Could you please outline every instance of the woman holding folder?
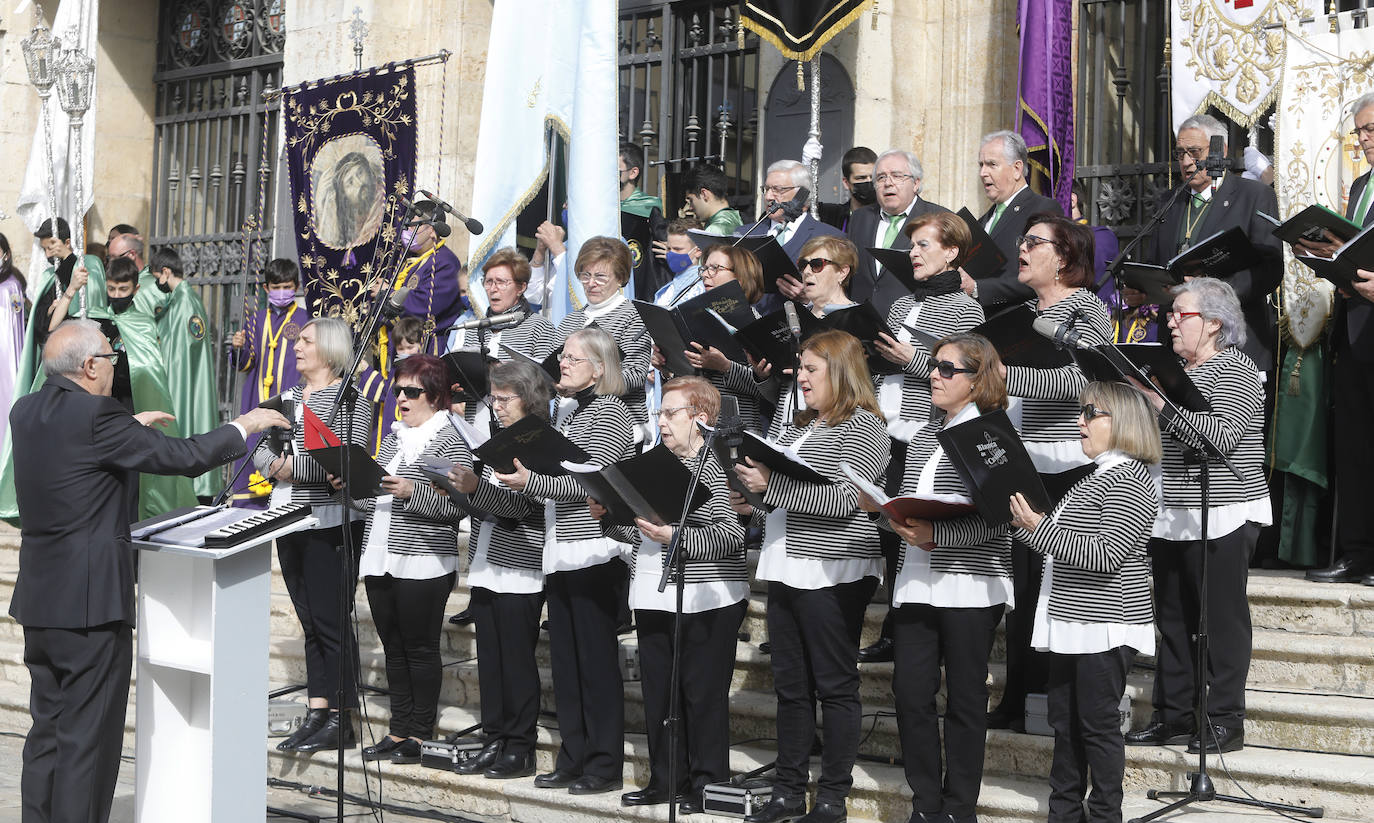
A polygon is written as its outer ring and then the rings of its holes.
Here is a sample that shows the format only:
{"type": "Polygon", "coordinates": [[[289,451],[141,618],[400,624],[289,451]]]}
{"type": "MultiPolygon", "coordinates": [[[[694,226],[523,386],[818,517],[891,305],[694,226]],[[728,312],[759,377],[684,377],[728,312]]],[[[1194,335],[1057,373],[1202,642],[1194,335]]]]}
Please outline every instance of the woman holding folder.
{"type": "MultiPolygon", "coordinates": [[[[545,507],[543,501],[505,487],[496,478],[491,466],[485,466],[480,477],[459,463],[448,476],[458,490],[467,495],[475,508],[493,515],[473,524],[467,581],[476,636],[482,726],[487,742],[479,754],[455,767],[461,774],[480,774],[489,779],[510,779],[534,774],[537,723],[541,693],[536,651],[544,599],[543,555],[545,539],[545,507]]],[[[489,401],[502,427],[509,427],[530,414],[547,421],[553,385],[541,368],[527,362],[514,360],[491,367],[489,401]]]]}
{"type": "MultiPolygon", "coordinates": [[[[892,687],[907,781],[913,792],[913,820],[974,820],[983,769],[986,728],[988,659],[1003,610],[1014,607],[1010,538],[1005,526],[990,526],[976,512],[946,520],[912,519],[886,522],[904,541],[891,587],[894,625],[894,666],[892,687]],[[947,689],[942,748],[936,703],[943,669],[947,689]]],[[[1006,406],[1007,398],[997,353],[985,337],[957,333],[937,343],[929,375],[931,401],[941,418],[917,431],[908,447],[901,485],[902,495],[968,497],[968,492],[936,436],[938,432],[1006,406]]],[[[859,503],[868,511],[878,511],[876,502],[864,494],[859,503]]]]}
{"type": "Polygon", "coordinates": [[[1091,383],[1083,390],[1078,424],[1083,453],[1095,464],[1092,473],[1073,486],[1049,514],[1035,512],[1019,492],[1010,499],[1015,537],[1045,559],[1044,578],[1034,606],[1023,604],[1034,613],[1033,647],[1049,652],[1048,720],[1055,732],[1048,815],[1050,823],[1121,820],[1125,756],[1118,709],[1135,654],[1153,654],[1155,643],[1146,547],[1159,500],[1151,468],[1160,458],[1159,430],[1149,405],[1139,391],[1119,383],[1091,383]]]}
{"type": "Polygon", "coordinates": [[[702,455],[706,442],[697,424],[714,425],[720,408],[720,393],[701,377],[680,377],[666,382],[658,422],[662,442],[690,473],[704,459],[701,481],[710,492],[709,501],[692,511],[681,526],[661,525],[639,518],[632,527],[609,524],[604,507],[589,498],[590,514],[601,521],[603,534],[634,547],[630,599],[637,627],[651,771],[647,787],[621,796],[625,806],[662,804],[680,796],[683,813],[702,812],[701,793],[705,785],[729,779],[729,688],[734,668],[737,634],[747,607],[748,576],[743,545],[744,531],[730,505],[724,470],[712,454],[702,455]],[[685,561],[680,668],[675,682],[672,677],[674,624],[677,605],[676,583],[659,592],[658,585],[668,558],[665,553],[676,531],[685,561]],[[666,721],[673,689],[680,691],[679,725],[676,752],[669,751],[666,721]],[[669,756],[676,757],[675,786],[669,784],[669,756]]]}
{"type": "Polygon", "coordinates": [[[888,462],[890,442],[873,391],[863,347],[854,336],[833,329],[816,333],[802,344],[798,382],[809,411],[784,426],[778,445],[789,447],[831,483],[804,482],[751,461],[735,467],[743,486],[763,497],[764,509],[755,510],[737,499],[736,510],[765,525],[764,546],[757,566],[758,579],[768,581],[767,622],[777,706],[777,779],[771,801],[747,819],[748,823],[774,823],[806,816],[806,823],[835,823],[846,819],[846,806],[859,739],[861,716],[857,654],[864,609],[874,592],[883,569],[875,525],[858,509],[858,492],[839,469],[842,460],[865,482],[880,484],[888,462]],[[814,808],[807,815],[805,799],[817,701],[823,713],[821,769],[814,808]]]}
{"type": "MultiPolygon", "coordinates": [[[[551,663],[561,744],[554,771],[537,776],[534,784],[542,788],[566,788],[573,794],[591,794],[617,790],[622,786],[624,721],[622,684],[617,637],[619,598],[624,579],[620,544],[602,534],[599,524],[589,516],[585,492],[575,479],[566,475],[552,476],[529,471],[516,461],[513,473],[495,475],[505,486],[545,501],[546,533],[543,556],[550,634],[551,663]]],[[[555,426],[597,464],[606,467],[634,454],[633,418],[621,398],[627,388],[615,339],[601,328],[586,328],[573,332],[563,345],[557,389],[563,400],[555,426]]]]}
{"type": "MultiPolygon", "coordinates": [[[[1040,214],[1031,217],[1017,245],[1019,260],[1018,280],[1032,288],[1036,296],[1025,304],[1039,316],[1060,324],[1070,324],[1085,344],[1094,345],[1110,341],[1113,327],[1105,307],[1090,289],[1094,276],[1092,231],[1063,217],[1040,214]]],[[[1008,413],[1017,424],[1027,451],[1041,474],[1059,473],[1086,464],[1076,423],[1078,412],[1077,398],[1087,381],[1073,362],[1056,368],[1004,366],[1008,394],[1015,398],[1008,413]]],[[[1007,615],[1007,678],[1002,701],[989,717],[989,727],[1023,729],[1025,694],[1044,690],[1047,661],[1029,649],[1032,625],[1029,610],[1018,610],[1007,615]]],[[[1029,603],[1039,589],[1042,560],[1024,545],[1012,543],[1016,602],[1029,603]]]]}

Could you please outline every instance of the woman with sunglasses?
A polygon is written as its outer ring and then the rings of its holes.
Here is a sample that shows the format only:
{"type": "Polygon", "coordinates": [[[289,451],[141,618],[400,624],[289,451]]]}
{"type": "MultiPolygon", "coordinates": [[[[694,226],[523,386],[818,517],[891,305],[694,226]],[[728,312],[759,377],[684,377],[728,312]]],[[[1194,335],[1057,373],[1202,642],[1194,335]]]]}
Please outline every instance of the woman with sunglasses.
{"type": "MultiPolygon", "coordinates": [[[[1163,412],[1163,514],[1155,524],[1150,549],[1153,567],[1155,604],[1161,639],[1153,696],[1154,713],[1151,724],[1126,736],[1131,745],[1159,745],[1188,742],[1192,752],[1200,744],[1193,708],[1198,603],[1205,596],[1209,610],[1209,728],[1205,737],[1209,752],[1240,750],[1244,742],[1245,692],[1252,645],[1252,628],[1247,596],[1248,567],[1261,527],[1272,523],[1272,511],[1265,478],[1263,432],[1263,389],[1255,363],[1241,350],[1247,335],[1243,311],[1231,285],[1213,278],[1195,278],[1175,288],[1173,308],[1167,316],[1174,351],[1184,360],[1186,373],[1212,407],[1210,412],[1163,412]],[[1183,417],[1220,447],[1240,472],[1239,478],[1213,461],[1209,472],[1207,521],[1208,555],[1207,591],[1201,591],[1202,534],[1201,479],[1195,454],[1187,445],[1190,431],[1177,417],[1183,417]]],[[[1163,410],[1163,400],[1152,391],[1146,395],[1156,410],[1163,410]]]]}
{"type": "Polygon", "coordinates": [[[742,485],[763,497],[764,510],[754,510],[740,498],[732,496],[732,507],[766,529],[756,577],[768,583],[767,621],[777,711],[777,779],[771,801],[747,819],[748,823],[776,823],[805,816],[806,823],[837,823],[846,819],[846,806],[859,739],[861,718],[857,656],[864,611],[884,570],[874,523],[858,508],[858,491],[839,468],[842,461],[867,482],[880,484],[888,463],[890,442],[874,394],[863,346],[854,336],[834,329],[813,334],[802,344],[799,381],[808,410],[797,420],[788,420],[777,443],[792,449],[811,467],[834,483],[822,484],[798,480],[751,461],[734,468],[742,485]],[[808,761],[815,734],[817,701],[823,710],[821,770],[813,810],[806,815],[808,761]]]}
{"type": "MultiPolygon", "coordinates": [[[[1038,315],[1059,324],[1070,323],[1087,345],[1109,342],[1113,329],[1106,308],[1090,289],[1094,279],[1092,231],[1063,217],[1039,214],[1031,216],[1018,243],[1020,282],[1032,288],[1036,296],[1026,304],[1038,315]]],[[[1076,423],[1078,394],[1087,383],[1076,364],[1049,369],[1004,365],[1008,394],[1016,399],[1009,410],[1037,470],[1048,475],[1086,464],[1076,423]]],[[[1002,699],[988,720],[991,728],[1023,729],[1025,695],[1044,690],[1047,660],[1031,651],[1029,644],[1032,625],[1030,609],[1018,609],[1007,616],[1007,679],[1002,699]]],[[[1039,589],[1042,559],[1024,545],[1012,543],[1016,602],[1030,603],[1039,589]]]]}
{"type": "Polygon", "coordinates": [[[358,574],[363,580],[376,629],[383,647],[391,711],[389,735],[362,750],[364,760],[388,759],[395,763],[419,763],[421,742],[433,737],[443,676],[439,645],[445,605],[456,578],[460,554],[455,527],[464,514],[429,482],[419,468],[431,460],[471,466],[472,456],[458,432],[448,421],[449,386],[447,365],[438,357],[416,353],[396,363],[391,387],[400,419],[380,444],[377,462],[385,471],[381,496],[360,501],[368,516],[358,574]]]}
{"type": "MultiPolygon", "coordinates": [[[[489,779],[507,779],[533,775],[535,768],[536,723],[540,704],[540,674],[535,654],[544,599],[543,553],[545,540],[544,502],[501,485],[488,465],[479,478],[470,468],[458,463],[448,477],[475,507],[492,515],[475,524],[467,580],[471,591],[470,608],[476,631],[481,719],[486,742],[480,753],[455,767],[460,774],[480,774],[489,779]]],[[[548,421],[552,384],[545,373],[533,364],[516,360],[491,367],[489,403],[503,427],[509,427],[530,414],[548,421]]]]}
{"type": "Polygon", "coordinates": [[[1146,547],[1159,500],[1151,467],[1160,460],[1159,428],[1143,393],[1121,383],[1091,383],[1080,394],[1079,428],[1083,453],[1095,464],[1092,473],[1078,482],[1048,514],[1034,511],[1019,492],[1010,499],[1014,537],[1045,558],[1044,579],[1035,600],[1017,604],[1034,615],[1033,647],[1049,652],[1048,719],[1056,735],[1050,773],[1049,822],[1120,821],[1125,758],[1119,711],[1129,669],[1136,654],[1153,654],[1155,643],[1146,547]]]}
{"type": "MultiPolygon", "coordinates": [[[[625,568],[620,556],[623,545],[603,535],[599,524],[589,515],[584,489],[571,476],[551,476],[529,471],[517,462],[513,474],[496,473],[496,478],[508,487],[545,503],[553,518],[543,550],[543,566],[548,607],[552,672],[561,744],[554,771],[537,776],[535,785],[542,788],[566,788],[575,795],[617,791],[622,785],[624,714],[617,631],[625,568]]],[[[633,420],[622,399],[626,383],[614,338],[601,328],[586,328],[573,332],[563,345],[557,391],[561,399],[556,426],[567,438],[588,453],[593,463],[606,467],[634,454],[633,420]]]]}
{"type": "MultiPolygon", "coordinates": [[[[646,788],[622,795],[622,806],[656,805],[680,798],[683,813],[701,812],[702,787],[729,778],[729,688],[734,669],[737,634],[745,614],[749,587],[742,528],[730,505],[725,473],[718,461],[706,454],[700,481],[710,490],[710,500],[690,513],[682,525],[658,525],[639,518],[632,527],[610,525],[604,517],[606,509],[589,499],[591,515],[600,520],[606,536],[635,547],[629,604],[635,610],[650,758],[650,776],[646,788]],[[679,548],[685,559],[680,669],[675,683],[672,678],[674,621],[678,603],[675,583],[660,594],[658,586],[675,532],[679,532],[679,548]],[[680,691],[677,752],[671,752],[665,722],[673,689],[680,691]],[[675,786],[669,784],[669,756],[676,757],[675,786]]],[[[679,377],[666,382],[658,422],[662,443],[692,472],[700,464],[705,443],[697,424],[714,425],[720,408],[720,393],[701,377],[679,377]]]]}
{"type": "MultiPolygon", "coordinates": [[[[1013,605],[1010,538],[1005,527],[989,527],[980,515],[937,521],[909,518],[905,522],[885,521],[902,540],[892,591],[894,671],[892,685],[906,776],[913,793],[913,821],[952,820],[958,823],[974,820],[983,769],[986,726],[988,660],[996,630],[1005,609],[1013,605]],[[947,694],[942,747],[936,705],[943,667],[947,694]]],[[[988,340],[975,334],[954,334],[940,340],[930,361],[929,386],[936,421],[917,430],[906,451],[901,480],[901,494],[969,496],[937,438],[937,432],[1006,406],[1007,398],[998,355],[988,340]]],[[[864,495],[859,502],[867,511],[878,512],[876,502],[864,495]]]]}

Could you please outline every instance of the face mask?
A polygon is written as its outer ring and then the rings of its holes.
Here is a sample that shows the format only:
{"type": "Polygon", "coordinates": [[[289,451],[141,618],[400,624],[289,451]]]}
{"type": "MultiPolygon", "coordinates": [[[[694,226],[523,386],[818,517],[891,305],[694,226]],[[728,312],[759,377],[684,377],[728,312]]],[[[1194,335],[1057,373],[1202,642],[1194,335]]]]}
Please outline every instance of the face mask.
{"type": "Polygon", "coordinates": [[[469,299],[465,294],[459,298],[459,303],[464,312],[470,310],[470,303],[469,299]]]}
{"type": "Polygon", "coordinates": [[[569,215],[568,210],[565,206],[561,211],[561,225],[565,228],[567,228],[569,224],[569,215]]]}
{"type": "Polygon", "coordinates": [[[864,181],[851,184],[851,193],[854,198],[862,204],[866,205],[875,202],[877,197],[875,188],[875,184],[871,181],[864,181]]]}
{"type": "Polygon", "coordinates": [[[295,289],[268,289],[268,300],[271,305],[278,308],[285,307],[294,302],[295,298],[295,289]]]}
{"type": "Polygon", "coordinates": [[[692,265],[692,260],[689,254],[668,251],[666,255],[666,262],[671,271],[675,274],[679,274],[692,265]]]}
{"type": "Polygon", "coordinates": [[[122,313],[128,309],[132,304],[134,297],[133,295],[119,297],[108,297],[108,302],[112,310],[116,313],[122,313]]]}
{"type": "Polygon", "coordinates": [[[393,356],[393,364],[401,361],[406,359],[412,355],[408,354],[399,354],[399,353],[393,356]]]}
{"type": "Polygon", "coordinates": [[[403,247],[408,250],[413,250],[415,245],[416,229],[413,227],[409,227],[402,230],[400,237],[400,241],[403,247]]]}
{"type": "Polygon", "coordinates": [[[54,267],[60,262],[60,258],[53,256],[49,256],[45,258],[49,264],[54,267]]]}
{"type": "Polygon", "coordinates": [[[160,292],[165,294],[169,294],[173,291],[173,287],[170,282],[157,281],[156,285],[160,292]]]}

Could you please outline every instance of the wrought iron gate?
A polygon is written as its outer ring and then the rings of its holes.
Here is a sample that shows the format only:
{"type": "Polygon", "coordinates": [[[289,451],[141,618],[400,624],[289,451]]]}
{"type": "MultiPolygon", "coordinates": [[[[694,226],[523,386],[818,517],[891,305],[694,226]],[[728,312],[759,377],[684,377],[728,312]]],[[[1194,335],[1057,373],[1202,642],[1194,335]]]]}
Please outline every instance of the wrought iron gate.
{"type": "Polygon", "coordinates": [[[663,197],[668,215],[675,215],[683,200],[676,176],[694,162],[709,161],[722,166],[730,182],[729,200],[745,214],[752,214],[757,157],[758,113],[758,38],[751,33],[740,41],[738,3],[715,0],[672,2],[665,0],[620,0],[619,46],[620,50],[620,139],[640,144],[645,150],[644,190],[663,197]]]}
{"type": "Polygon", "coordinates": [[[191,283],[198,288],[207,308],[210,339],[215,345],[221,407],[226,413],[237,409],[235,371],[229,367],[227,338],[242,324],[242,274],[245,266],[265,262],[269,254],[274,220],[272,195],[277,145],[279,98],[265,104],[262,91],[280,86],[284,44],[286,0],[162,0],[156,82],[154,169],[150,225],[145,234],[151,247],[171,247],[181,255],[191,283]]]}

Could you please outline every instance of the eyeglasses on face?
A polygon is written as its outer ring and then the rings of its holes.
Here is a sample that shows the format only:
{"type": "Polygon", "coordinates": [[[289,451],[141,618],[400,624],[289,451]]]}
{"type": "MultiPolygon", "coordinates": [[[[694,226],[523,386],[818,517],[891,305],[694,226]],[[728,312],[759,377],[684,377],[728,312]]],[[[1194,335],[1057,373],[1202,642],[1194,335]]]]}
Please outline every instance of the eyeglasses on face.
{"type": "Polygon", "coordinates": [[[1196,161],[1201,161],[1206,158],[1208,151],[1208,147],[1176,147],[1172,153],[1175,160],[1181,160],[1186,156],[1190,156],[1196,161]]]}
{"type": "Polygon", "coordinates": [[[121,356],[121,352],[115,351],[113,352],[96,354],[92,355],[93,358],[108,359],[112,366],[117,365],[121,356]]]}
{"type": "Polygon", "coordinates": [[[419,398],[424,392],[423,388],[415,386],[405,386],[393,384],[392,389],[393,395],[398,398],[403,394],[409,399],[414,400],[419,398]]]}
{"type": "Polygon", "coordinates": [[[807,269],[814,273],[818,273],[827,265],[833,265],[834,261],[821,257],[815,257],[808,259],[802,259],[798,260],[798,267],[803,271],[807,269]]]}
{"type": "Polygon", "coordinates": [[[1029,234],[1018,237],[1016,243],[1017,247],[1026,247],[1029,251],[1043,244],[1048,244],[1058,249],[1059,243],[1052,239],[1029,234]]]}
{"type": "Polygon", "coordinates": [[[1202,317],[1202,313],[1195,311],[1181,311],[1171,310],[1167,312],[1167,316],[1173,320],[1177,325],[1190,317],[1202,317]]]}
{"type": "Polygon", "coordinates": [[[663,407],[658,412],[658,417],[663,417],[672,418],[679,412],[685,411],[689,413],[695,411],[694,407],[687,405],[688,406],[668,407],[663,407]]]}
{"type": "Polygon", "coordinates": [[[513,285],[514,281],[509,279],[493,279],[489,278],[482,281],[483,286],[487,289],[503,289],[513,285]]]}
{"type": "Polygon", "coordinates": [[[722,271],[730,272],[734,271],[733,267],[724,265],[714,264],[708,264],[700,267],[701,272],[706,275],[712,275],[722,271]]]}
{"type": "Polygon", "coordinates": [[[934,366],[934,370],[943,379],[952,379],[955,374],[971,374],[975,372],[975,369],[964,368],[958,367],[953,363],[949,361],[937,361],[934,366]]]}
{"type": "Polygon", "coordinates": [[[508,395],[491,393],[484,398],[484,402],[490,407],[502,407],[518,399],[518,395],[508,395]]]}
{"type": "Polygon", "coordinates": [[[1373,121],[1362,126],[1357,125],[1349,133],[1357,138],[1363,134],[1365,136],[1374,136],[1374,121],[1373,121]]]}
{"type": "Polygon", "coordinates": [[[604,285],[610,282],[612,278],[611,274],[582,271],[575,274],[578,281],[587,284],[594,283],[598,285],[604,285]]]}
{"type": "Polygon", "coordinates": [[[559,362],[566,362],[575,365],[583,362],[587,362],[590,358],[582,357],[578,357],[565,353],[561,353],[558,358],[559,362]]]}
{"type": "Polygon", "coordinates": [[[873,178],[875,183],[881,184],[889,182],[899,184],[906,180],[914,179],[914,175],[903,173],[882,173],[873,178]]]}
{"type": "Polygon", "coordinates": [[[788,192],[797,190],[800,187],[795,185],[789,186],[763,185],[761,188],[761,192],[766,195],[770,194],[779,195],[784,194],[788,192]]]}
{"type": "Polygon", "coordinates": [[[1098,407],[1090,403],[1081,406],[1080,411],[1080,415],[1085,422],[1089,422],[1098,417],[1111,417],[1111,413],[1107,410],[1098,407]]]}

